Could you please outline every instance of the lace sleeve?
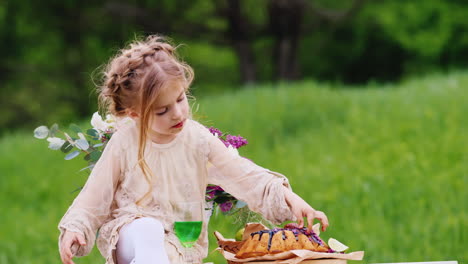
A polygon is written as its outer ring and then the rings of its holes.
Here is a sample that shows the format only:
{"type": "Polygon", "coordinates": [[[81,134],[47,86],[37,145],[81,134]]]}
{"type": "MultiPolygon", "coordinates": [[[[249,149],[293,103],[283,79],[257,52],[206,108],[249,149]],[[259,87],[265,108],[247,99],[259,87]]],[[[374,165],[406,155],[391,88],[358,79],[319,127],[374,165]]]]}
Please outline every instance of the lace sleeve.
{"type": "Polygon", "coordinates": [[[284,175],[270,171],[257,165],[251,161],[238,155],[228,150],[222,142],[217,138],[213,136],[208,140],[209,150],[208,156],[209,161],[215,166],[209,169],[208,182],[219,185],[225,190],[237,198],[246,202],[251,210],[259,213],[264,217],[275,224],[279,224],[287,220],[296,220],[285,200],[284,191],[284,186],[290,188],[289,182],[284,175]]]}
{"type": "Polygon", "coordinates": [[[114,198],[114,191],[117,185],[121,172],[121,159],[119,153],[121,154],[119,143],[119,136],[116,132],[109,141],[102,155],[96,164],[83,188],[65,214],[59,224],[60,235],[59,240],[59,246],[65,231],[67,230],[83,234],[86,240],[86,246],[80,246],[75,254],[77,256],[83,256],[89,254],[94,245],[97,230],[103,223],[110,214],[110,208],[114,198]]]}

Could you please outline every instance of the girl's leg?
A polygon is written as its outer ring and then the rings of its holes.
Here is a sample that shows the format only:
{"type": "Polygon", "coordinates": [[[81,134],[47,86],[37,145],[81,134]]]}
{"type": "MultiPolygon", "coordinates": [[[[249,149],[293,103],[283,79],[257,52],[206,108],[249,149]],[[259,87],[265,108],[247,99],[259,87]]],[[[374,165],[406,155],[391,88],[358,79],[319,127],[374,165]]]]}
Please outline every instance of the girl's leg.
{"type": "Polygon", "coordinates": [[[164,237],[164,229],[161,223],[155,219],[147,217],[137,219],[130,223],[122,227],[119,233],[119,238],[116,250],[118,264],[128,264],[132,263],[139,264],[170,264],[165,250],[164,237]]]}

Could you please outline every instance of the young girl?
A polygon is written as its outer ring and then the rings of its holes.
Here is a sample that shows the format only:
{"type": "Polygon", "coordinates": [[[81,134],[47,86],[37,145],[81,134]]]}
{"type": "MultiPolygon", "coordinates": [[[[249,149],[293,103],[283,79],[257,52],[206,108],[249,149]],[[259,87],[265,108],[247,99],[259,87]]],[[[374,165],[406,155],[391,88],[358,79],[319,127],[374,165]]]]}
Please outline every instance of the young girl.
{"type": "Polygon", "coordinates": [[[152,263],[162,264],[199,263],[207,256],[208,245],[207,232],[207,219],[205,219],[201,236],[190,252],[192,259],[187,260],[187,251],[181,244],[174,234],[174,223],[181,214],[188,213],[177,209],[179,204],[189,202],[200,207],[192,210],[203,209],[206,187],[208,183],[219,185],[237,198],[247,202],[250,209],[260,213],[267,219],[278,224],[287,220],[297,220],[300,226],[304,224],[303,217],[307,217],[309,228],[315,218],[321,220],[323,231],[329,225],[325,213],[313,209],[290,189],[287,179],[282,175],[263,168],[229,151],[219,139],[211,134],[207,128],[192,119],[187,98],[188,89],[193,79],[193,70],[176,57],[174,48],[159,36],[150,36],[144,41],[136,41],[111,59],[105,71],[104,85],[99,90],[100,101],[107,107],[107,111],[118,117],[131,117],[135,122],[122,126],[111,138],[83,188],[60,222],[59,250],[63,264],[71,264],[74,256],[88,255],[97,239],[97,245],[107,264],[152,263]],[[207,166],[208,162],[214,166],[209,170],[207,166]]]}

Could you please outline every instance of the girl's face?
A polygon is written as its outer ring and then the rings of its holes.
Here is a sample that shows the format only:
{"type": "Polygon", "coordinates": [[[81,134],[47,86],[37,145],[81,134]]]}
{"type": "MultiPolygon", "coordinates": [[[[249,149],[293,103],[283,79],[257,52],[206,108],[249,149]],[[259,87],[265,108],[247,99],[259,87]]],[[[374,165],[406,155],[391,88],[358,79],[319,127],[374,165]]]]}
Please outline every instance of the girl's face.
{"type": "Polygon", "coordinates": [[[175,81],[168,84],[168,87],[165,87],[159,96],[153,113],[154,113],[151,124],[149,124],[149,136],[153,142],[163,144],[171,142],[183,128],[188,117],[189,113],[189,107],[183,83],[178,81],[175,81]]]}

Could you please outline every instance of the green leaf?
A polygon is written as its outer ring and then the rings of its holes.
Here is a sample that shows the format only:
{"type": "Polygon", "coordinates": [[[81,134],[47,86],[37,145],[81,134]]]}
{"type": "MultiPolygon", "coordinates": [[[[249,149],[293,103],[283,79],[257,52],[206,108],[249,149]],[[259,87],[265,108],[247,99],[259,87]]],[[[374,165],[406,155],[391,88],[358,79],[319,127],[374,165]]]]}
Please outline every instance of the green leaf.
{"type": "Polygon", "coordinates": [[[82,187],[80,187],[76,189],[71,192],[72,193],[77,192],[75,191],[80,191],[84,188],[82,187]]]}
{"type": "Polygon", "coordinates": [[[97,150],[94,151],[90,153],[90,158],[92,162],[97,162],[101,156],[102,152],[97,150]]]}
{"type": "Polygon", "coordinates": [[[71,123],[69,128],[76,133],[82,133],[82,131],[80,127],[75,124],[71,123]]]}
{"type": "Polygon", "coordinates": [[[76,150],[70,153],[65,156],[65,160],[70,160],[76,157],[80,154],[80,151],[76,150]]]}
{"type": "Polygon", "coordinates": [[[39,126],[41,127],[37,127],[34,131],[34,137],[35,137],[39,139],[44,139],[48,137],[49,133],[49,129],[45,126],[39,126]]]}
{"type": "Polygon", "coordinates": [[[74,146],[72,145],[67,141],[62,145],[63,146],[59,149],[64,153],[68,153],[71,149],[72,150],[74,146]]]}
{"type": "Polygon", "coordinates": [[[87,140],[83,139],[80,138],[75,141],[75,146],[79,149],[83,150],[87,150],[89,148],[89,144],[87,140]]]}
{"type": "Polygon", "coordinates": [[[49,131],[49,136],[51,137],[55,137],[56,133],[58,132],[59,128],[58,124],[54,123],[51,127],[49,131]]]}
{"type": "Polygon", "coordinates": [[[83,170],[89,169],[90,171],[94,168],[95,164],[90,164],[90,165],[81,169],[79,170],[81,171],[85,171],[83,170]]]}
{"type": "Polygon", "coordinates": [[[97,130],[93,129],[88,129],[86,134],[92,137],[93,140],[98,140],[99,138],[99,134],[97,130]]]}
{"type": "Polygon", "coordinates": [[[85,155],[84,159],[85,161],[89,161],[90,159],[90,153],[86,154],[88,155],[85,155]]]}

